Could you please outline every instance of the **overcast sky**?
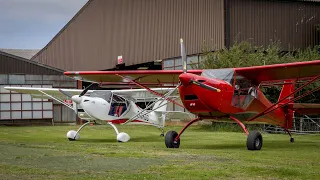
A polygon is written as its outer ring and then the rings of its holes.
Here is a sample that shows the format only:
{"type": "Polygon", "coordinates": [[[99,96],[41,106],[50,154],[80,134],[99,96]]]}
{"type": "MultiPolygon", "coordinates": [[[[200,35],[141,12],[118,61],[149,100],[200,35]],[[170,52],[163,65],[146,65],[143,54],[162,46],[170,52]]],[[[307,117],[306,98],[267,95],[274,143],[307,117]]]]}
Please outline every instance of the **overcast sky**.
{"type": "Polygon", "coordinates": [[[0,0],[0,48],[29,49],[42,49],[61,29],[81,8],[88,0],[0,0]]]}

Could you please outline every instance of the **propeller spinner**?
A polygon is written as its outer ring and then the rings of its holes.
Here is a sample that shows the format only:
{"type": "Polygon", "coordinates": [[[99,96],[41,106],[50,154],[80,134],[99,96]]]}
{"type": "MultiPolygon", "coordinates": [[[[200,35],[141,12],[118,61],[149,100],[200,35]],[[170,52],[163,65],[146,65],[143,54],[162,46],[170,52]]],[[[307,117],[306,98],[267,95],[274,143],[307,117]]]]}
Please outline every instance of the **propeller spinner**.
{"type": "Polygon", "coordinates": [[[59,90],[60,92],[70,98],[71,98],[72,101],[78,104],[80,104],[82,100],[82,96],[86,94],[89,89],[92,85],[97,85],[97,83],[93,83],[91,84],[84,89],[79,95],[73,95],[67,92],[60,89],[59,90]]]}

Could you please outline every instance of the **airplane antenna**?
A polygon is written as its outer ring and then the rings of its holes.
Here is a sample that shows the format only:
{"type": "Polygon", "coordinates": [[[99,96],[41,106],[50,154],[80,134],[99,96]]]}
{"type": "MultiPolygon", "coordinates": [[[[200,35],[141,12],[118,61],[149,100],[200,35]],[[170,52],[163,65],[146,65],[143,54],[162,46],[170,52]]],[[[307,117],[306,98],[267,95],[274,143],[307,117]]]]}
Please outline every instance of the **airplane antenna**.
{"type": "Polygon", "coordinates": [[[187,63],[186,52],[184,43],[182,37],[180,40],[181,50],[181,54],[183,69],[183,73],[187,73],[187,63]]]}

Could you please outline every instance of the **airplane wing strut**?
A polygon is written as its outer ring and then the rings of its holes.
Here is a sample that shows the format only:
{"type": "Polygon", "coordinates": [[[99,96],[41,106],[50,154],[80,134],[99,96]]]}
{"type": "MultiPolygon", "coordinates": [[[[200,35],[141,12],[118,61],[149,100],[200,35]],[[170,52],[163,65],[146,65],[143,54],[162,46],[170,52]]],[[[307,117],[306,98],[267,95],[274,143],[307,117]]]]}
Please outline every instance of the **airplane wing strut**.
{"type": "MultiPolygon", "coordinates": [[[[147,87],[133,80],[130,80],[130,79],[123,76],[119,74],[117,74],[118,76],[124,78],[122,79],[126,79],[135,84],[149,91],[149,92],[154,94],[163,98],[165,98],[165,96],[159,93],[154,91],[147,87]]],[[[185,107],[179,103],[178,103],[167,97],[166,100],[168,100],[168,101],[173,103],[183,108],[185,107]]],[[[174,89],[175,90],[180,86],[180,82],[174,89]]],[[[171,95],[174,91],[173,91],[169,94],[171,95]]]]}
{"type": "MultiPolygon", "coordinates": [[[[124,125],[132,121],[143,113],[149,108],[153,106],[155,104],[161,100],[162,100],[158,107],[157,108],[152,110],[151,112],[154,111],[159,108],[165,105],[166,104],[160,105],[166,100],[168,100],[169,102],[175,102],[174,100],[170,99],[170,101],[169,100],[170,95],[180,86],[180,82],[175,88],[169,91],[164,95],[160,94],[156,92],[157,94],[162,95],[160,96],[164,98],[161,98],[156,101],[155,101],[145,108],[145,109],[138,113],[134,116],[125,122],[124,125]]],[[[145,115],[144,113],[142,116],[145,115]]],[[[150,90],[152,91],[151,88],[150,90]]],[[[149,111],[148,113],[150,113],[149,111]]]]}
{"type": "Polygon", "coordinates": [[[52,96],[46,93],[41,90],[38,91],[49,97],[55,100],[64,105],[73,110],[72,106],[71,106],[68,104],[59,99],[52,96]]]}
{"type": "Polygon", "coordinates": [[[293,94],[297,93],[298,92],[307,86],[314,82],[320,78],[320,75],[319,75],[315,77],[308,82],[303,85],[299,88],[295,90],[295,91],[291,93],[287,96],[283,98],[276,103],[271,106],[255,116],[247,120],[250,121],[251,121],[257,118],[273,111],[277,109],[285,106],[292,102],[293,102],[302,98],[316,91],[320,90],[320,87],[313,89],[313,90],[306,93],[302,95],[292,99],[285,103],[278,106],[281,102],[289,97],[293,94]]]}

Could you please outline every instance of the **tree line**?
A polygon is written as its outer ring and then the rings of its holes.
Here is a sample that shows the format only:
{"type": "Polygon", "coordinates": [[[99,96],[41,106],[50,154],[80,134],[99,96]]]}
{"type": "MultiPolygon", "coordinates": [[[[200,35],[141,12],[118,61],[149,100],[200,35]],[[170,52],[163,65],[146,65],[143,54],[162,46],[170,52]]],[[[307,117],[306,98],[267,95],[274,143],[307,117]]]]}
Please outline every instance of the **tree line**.
{"type": "MultiPolygon", "coordinates": [[[[303,49],[297,49],[293,51],[283,51],[280,46],[280,43],[272,43],[266,47],[260,46],[256,46],[249,42],[244,41],[242,42],[236,42],[228,49],[223,49],[212,52],[207,49],[211,49],[204,44],[203,55],[201,56],[201,60],[197,68],[204,69],[231,68],[234,67],[245,67],[256,66],[285,63],[307,61],[316,60],[320,60],[320,46],[310,47],[303,49]]],[[[279,96],[282,87],[276,86],[261,87],[261,88],[271,102],[276,102],[279,96]]],[[[318,91],[301,99],[297,102],[310,103],[320,103],[320,92],[318,91]]],[[[320,87],[320,82],[318,81],[309,86],[299,93],[298,92],[295,96],[311,90],[316,87],[320,87]]],[[[299,85],[297,83],[296,87],[297,89],[299,85]]]]}

